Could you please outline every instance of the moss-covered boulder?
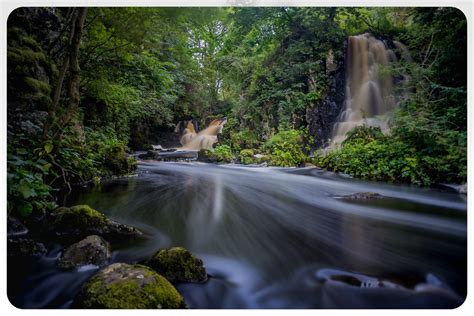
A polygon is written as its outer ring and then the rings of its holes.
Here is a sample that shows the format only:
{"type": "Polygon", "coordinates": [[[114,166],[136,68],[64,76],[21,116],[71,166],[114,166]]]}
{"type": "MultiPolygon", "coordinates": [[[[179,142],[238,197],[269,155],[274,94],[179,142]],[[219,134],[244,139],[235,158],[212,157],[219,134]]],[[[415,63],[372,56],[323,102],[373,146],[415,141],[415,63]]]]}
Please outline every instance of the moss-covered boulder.
{"type": "Polygon", "coordinates": [[[49,233],[66,238],[84,238],[90,235],[99,235],[109,240],[127,239],[143,235],[140,231],[133,227],[118,223],[109,219],[103,214],[87,205],[77,205],[70,207],[60,207],[51,212],[45,223],[46,229],[49,233]]]}
{"type": "Polygon", "coordinates": [[[154,254],[152,258],[143,263],[162,275],[168,280],[173,283],[180,282],[205,282],[207,279],[207,274],[204,266],[202,260],[196,257],[186,249],[181,247],[175,247],[173,248],[161,249],[154,254]]]}
{"type": "Polygon", "coordinates": [[[58,265],[63,268],[69,269],[78,267],[84,265],[91,264],[101,267],[106,266],[111,256],[111,252],[109,243],[99,236],[95,235],[91,235],[80,241],[67,247],[59,260],[58,265]]]}
{"type": "Polygon", "coordinates": [[[25,257],[40,256],[46,254],[47,250],[44,244],[28,238],[9,238],[7,245],[7,255],[14,257],[25,257]]]}
{"type": "Polygon", "coordinates": [[[74,302],[74,307],[80,308],[133,309],[169,309],[186,308],[184,300],[175,288],[163,277],[145,266],[139,265],[131,265],[123,263],[115,263],[101,270],[85,283],[81,289],[74,302]]]}

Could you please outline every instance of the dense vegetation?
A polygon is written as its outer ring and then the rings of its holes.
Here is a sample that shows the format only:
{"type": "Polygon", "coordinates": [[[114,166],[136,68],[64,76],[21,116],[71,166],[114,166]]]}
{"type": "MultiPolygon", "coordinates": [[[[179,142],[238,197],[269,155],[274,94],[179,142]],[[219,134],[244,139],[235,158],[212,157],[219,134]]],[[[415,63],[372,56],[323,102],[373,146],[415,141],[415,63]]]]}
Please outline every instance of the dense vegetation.
{"type": "Polygon", "coordinates": [[[317,165],[361,177],[428,185],[434,182],[461,182],[466,180],[467,143],[466,98],[467,53],[466,20],[461,12],[453,8],[139,8],[23,8],[11,13],[8,25],[8,211],[24,215],[56,207],[51,191],[106,176],[127,174],[135,170],[135,160],[127,155],[130,150],[143,148],[150,143],[165,144],[179,121],[195,119],[202,128],[215,117],[228,117],[228,122],[214,152],[218,161],[230,161],[234,157],[247,164],[264,162],[278,166],[297,166],[310,161],[317,165]],[[391,135],[383,135],[375,129],[363,127],[353,131],[341,148],[324,156],[317,151],[315,139],[322,138],[308,130],[309,111],[319,108],[324,100],[331,97],[330,80],[344,62],[344,43],[347,36],[365,32],[389,40],[399,40],[407,45],[413,56],[413,62],[400,64],[387,70],[393,74],[404,74],[412,78],[404,89],[412,92],[403,101],[395,113],[391,135]]]}

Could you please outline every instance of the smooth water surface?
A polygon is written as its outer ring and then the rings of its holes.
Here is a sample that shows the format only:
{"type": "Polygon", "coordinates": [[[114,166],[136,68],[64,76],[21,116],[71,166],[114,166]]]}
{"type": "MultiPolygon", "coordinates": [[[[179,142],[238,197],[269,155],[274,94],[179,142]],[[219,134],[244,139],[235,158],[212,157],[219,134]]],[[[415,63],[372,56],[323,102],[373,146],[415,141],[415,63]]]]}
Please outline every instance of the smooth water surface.
{"type": "MultiPolygon", "coordinates": [[[[203,260],[210,278],[206,284],[177,284],[189,308],[451,308],[461,305],[466,294],[467,279],[466,234],[466,197],[448,191],[400,186],[349,179],[314,168],[256,168],[231,165],[220,166],[200,163],[151,163],[140,162],[138,176],[107,181],[99,186],[77,190],[65,200],[65,205],[88,204],[116,220],[136,227],[146,233],[146,239],[115,246],[112,261],[133,263],[145,259],[161,247],[184,246],[203,260]],[[347,200],[339,197],[357,192],[377,192],[386,198],[371,200],[347,200]]],[[[25,308],[58,307],[67,308],[83,282],[98,270],[93,267],[85,267],[78,271],[62,271],[55,266],[61,249],[58,245],[45,257],[20,265],[9,263],[9,296],[16,306],[25,308]]]]}

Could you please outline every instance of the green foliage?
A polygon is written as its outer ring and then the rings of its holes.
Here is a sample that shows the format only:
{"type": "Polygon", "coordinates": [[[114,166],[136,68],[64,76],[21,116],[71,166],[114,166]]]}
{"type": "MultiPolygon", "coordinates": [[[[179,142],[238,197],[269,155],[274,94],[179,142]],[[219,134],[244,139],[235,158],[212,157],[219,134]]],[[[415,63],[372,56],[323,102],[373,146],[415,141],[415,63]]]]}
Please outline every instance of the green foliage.
{"type": "Polygon", "coordinates": [[[227,163],[231,161],[233,157],[232,151],[230,146],[226,145],[219,145],[221,146],[216,146],[216,147],[213,152],[213,155],[217,161],[218,162],[225,162],[227,163]]]}
{"type": "Polygon", "coordinates": [[[251,149],[244,149],[240,151],[239,154],[238,158],[241,164],[252,164],[256,162],[256,158],[254,158],[254,151],[251,149]]]}
{"type": "Polygon", "coordinates": [[[314,158],[313,163],[337,172],[342,172],[357,177],[374,180],[427,185],[438,182],[459,182],[466,178],[466,170],[465,142],[463,148],[462,141],[463,136],[453,132],[450,139],[455,145],[445,147],[441,153],[442,142],[436,144],[438,152],[429,154],[425,147],[423,151],[396,135],[384,136],[378,129],[361,126],[351,131],[351,137],[343,143],[342,148],[331,151],[326,156],[314,158]],[[453,141],[457,138],[462,144],[457,144],[453,141]]]}
{"type": "Polygon", "coordinates": [[[343,144],[345,144],[351,142],[361,142],[365,144],[371,141],[382,138],[383,136],[382,132],[381,132],[380,128],[366,126],[364,125],[355,128],[351,130],[346,134],[346,138],[343,142],[343,144]]]}
{"type": "Polygon", "coordinates": [[[33,213],[42,212],[45,210],[56,208],[56,204],[50,193],[51,187],[45,183],[44,178],[48,176],[51,172],[51,164],[44,159],[40,159],[28,149],[18,145],[8,144],[7,167],[8,213],[23,216],[27,216],[33,213]]]}
{"type": "Polygon", "coordinates": [[[263,147],[271,156],[269,163],[270,165],[286,167],[297,166],[306,161],[308,158],[304,151],[305,149],[303,137],[303,133],[297,130],[284,130],[286,131],[281,131],[271,137],[270,140],[265,143],[263,147]]]}
{"type": "Polygon", "coordinates": [[[245,128],[241,130],[232,134],[231,135],[231,142],[232,148],[236,149],[236,150],[252,148],[257,148],[261,143],[258,139],[256,132],[252,131],[251,131],[247,128],[245,128]]]}

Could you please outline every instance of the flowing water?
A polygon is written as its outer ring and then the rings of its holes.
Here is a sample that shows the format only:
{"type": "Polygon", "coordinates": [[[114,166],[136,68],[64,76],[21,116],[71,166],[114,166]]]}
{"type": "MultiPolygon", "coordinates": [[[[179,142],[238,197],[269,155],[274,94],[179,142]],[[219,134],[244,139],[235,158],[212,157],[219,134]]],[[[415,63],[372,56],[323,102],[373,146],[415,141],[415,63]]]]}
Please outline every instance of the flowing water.
{"type": "MultiPolygon", "coordinates": [[[[210,278],[205,284],[178,284],[177,288],[191,308],[452,308],[460,305],[464,300],[467,285],[466,228],[466,197],[444,189],[425,189],[354,180],[312,168],[297,169],[244,167],[237,165],[220,166],[198,163],[143,163],[139,164],[139,176],[108,181],[98,186],[77,190],[65,200],[65,205],[88,204],[116,220],[140,228],[146,235],[146,239],[113,246],[112,262],[137,262],[150,256],[161,247],[184,246],[203,260],[210,278]],[[358,192],[374,192],[384,195],[383,199],[363,200],[346,200],[340,196],[358,192]]],[[[62,248],[58,244],[46,256],[31,262],[8,262],[8,296],[16,306],[26,308],[68,308],[80,287],[97,269],[93,266],[74,271],[61,271],[55,264],[62,248]]]]}
{"type": "MultiPolygon", "coordinates": [[[[343,141],[347,132],[356,126],[365,125],[378,127],[386,134],[389,130],[390,114],[396,106],[398,102],[394,88],[394,83],[391,75],[382,73],[384,68],[398,61],[396,54],[381,41],[367,34],[352,36],[348,38],[347,64],[346,71],[346,88],[344,105],[343,110],[333,128],[332,139],[330,146],[332,148],[343,141]]],[[[412,61],[407,48],[400,42],[394,41],[395,47],[400,51],[400,55],[407,61],[412,61]]]]}

